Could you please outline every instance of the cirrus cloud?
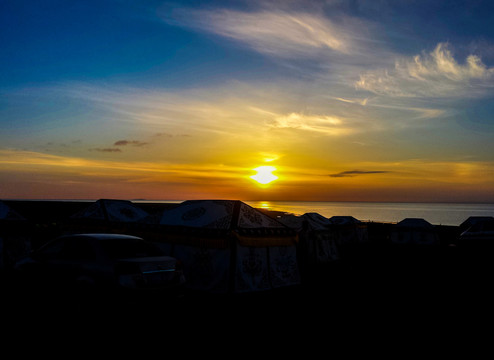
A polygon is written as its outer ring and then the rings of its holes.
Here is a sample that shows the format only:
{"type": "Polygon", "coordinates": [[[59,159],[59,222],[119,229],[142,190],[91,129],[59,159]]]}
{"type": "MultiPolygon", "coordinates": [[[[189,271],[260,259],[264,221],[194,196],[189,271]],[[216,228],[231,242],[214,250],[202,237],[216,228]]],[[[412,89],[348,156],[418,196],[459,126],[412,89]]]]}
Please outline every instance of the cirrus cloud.
{"type": "Polygon", "coordinates": [[[365,27],[360,21],[357,27],[354,23],[356,19],[345,18],[345,21],[336,21],[315,13],[303,12],[294,12],[279,10],[261,10],[249,12],[223,9],[210,10],[198,9],[177,9],[171,14],[161,13],[162,19],[170,24],[193,28],[236,40],[244,43],[262,53],[284,57],[303,57],[312,56],[316,50],[327,50],[338,53],[347,54],[355,52],[362,37],[361,32],[355,29],[365,27]]]}
{"type": "Polygon", "coordinates": [[[410,58],[402,58],[395,61],[394,69],[382,69],[366,71],[361,74],[359,79],[355,84],[356,88],[369,91],[376,94],[394,97],[479,97],[494,87],[494,68],[487,67],[478,56],[472,54],[467,57],[464,64],[460,64],[455,59],[448,43],[439,43],[432,52],[414,56],[410,58]]]}
{"type": "Polygon", "coordinates": [[[344,125],[344,121],[338,117],[325,115],[307,115],[299,113],[292,113],[274,116],[270,124],[274,128],[288,128],[318,133],[335,136],[338,135],[344,135],[353,132],[354,130],[344,125]]]}

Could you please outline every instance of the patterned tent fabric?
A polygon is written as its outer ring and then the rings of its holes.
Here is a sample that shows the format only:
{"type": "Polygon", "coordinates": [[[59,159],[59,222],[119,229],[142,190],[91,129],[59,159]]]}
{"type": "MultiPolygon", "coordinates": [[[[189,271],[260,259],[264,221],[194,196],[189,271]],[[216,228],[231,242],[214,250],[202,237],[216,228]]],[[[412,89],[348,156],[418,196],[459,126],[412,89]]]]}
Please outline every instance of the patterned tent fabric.
{"type": "Polygon", "coordinates": [[[175,208],[165,211],[160,221],[160,225],[181,226],[199,228],[228,229],[230,228],[233,214],[233,202],[221,201],[186,201],[175,208]]]}
{"type": "Polygon", "coordinates": [[[303,229],[318,230],[327,230],[332,223],[329,219],[317,213],[306,213],[300,216],[290,214],[286,214],[280,217],[280,222],[289,227],[295,229],[299,231],[303,229]]]}
{"type": "Polygon", "coordinates": [[[285,229],[286,227],[282,224],[257,210],[244,203],[240,203],[240,216],[238,217],[238,221],[237,228],[243,228],[250,229],[254,228],[285,229]]]}
{"type": "Polygon", "coordinates": [[[161,242],[164,248],[168,249],[170,255],[178,258],[183,262],[188,288],[211,292],[248,292],[266,290],[279,287],[300,284],[300,278],[297,261],[296,244],[297,236],[296,232],[259,211],[240,201],[232,200],[190,200],[164,212],[160,221],[163,231],[161,242]]]}
{"type": "Polygon", "coordinates": [[[86,208],[72,216],[72,219],[80,219],[95,220],[117,222],[137,222],[147,217],[148,213],[134,205],[132,202],[124,200],[114,200],[100,199],[86,208]]]}
{"type": "Polygon", "coordinates": [[[337,234],[331,226],[333,224],[331,220],[317,213],[306,213],[300,216],[290,215],[292,214],[282,216],[279,221],[283,223],[299,232],[299,257],[304,263],[304,265],[310,266],[327,264],[339,259],[339,253],[337,241],[338,239],[337,234]]]}
{"type": "Polygon", "coordinates": [[[361,223],[361,221],[351,216],[333,216],[329,219],[332,224],[337,225],[348,225],[361,223]]]}
{"type": "Polygon", "coordinates": [[[189,239],[194,238],[215,237],[234,234],[243,246],[271,246],[294,245],[297,240],[296,232],[276,220],[240,201],[226,200],[193,200],[184,202],[178,206],[163,213],[160,224],[168,227],[168,237],[177,236],[182,236],[189,239]]]}
{"type": "Polygon", "coordinates": [[[285,229],[286,227],[282,224],[259,211],[240,201],[224,200],[191,200],[185,202],[174,208],[164,212],[160,222],[163,225],[183,226],[192,227],[223,229],[248,229],[271,228],[285,229]]]}

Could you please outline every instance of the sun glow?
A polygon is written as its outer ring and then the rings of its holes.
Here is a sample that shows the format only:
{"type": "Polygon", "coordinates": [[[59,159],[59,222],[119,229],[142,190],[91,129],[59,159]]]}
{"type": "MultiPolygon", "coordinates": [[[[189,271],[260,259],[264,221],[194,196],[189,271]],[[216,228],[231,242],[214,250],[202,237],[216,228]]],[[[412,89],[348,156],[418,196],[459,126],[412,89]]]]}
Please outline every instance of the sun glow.
{"type": "Polygon", "coordinates": [[[272,166],[261,166],[254,169],[253,169],[258,173],[249,177],[263,185],[266,185],[277,179],[279,178],[271,173],[276,170],[276,168],[272,166]]]}

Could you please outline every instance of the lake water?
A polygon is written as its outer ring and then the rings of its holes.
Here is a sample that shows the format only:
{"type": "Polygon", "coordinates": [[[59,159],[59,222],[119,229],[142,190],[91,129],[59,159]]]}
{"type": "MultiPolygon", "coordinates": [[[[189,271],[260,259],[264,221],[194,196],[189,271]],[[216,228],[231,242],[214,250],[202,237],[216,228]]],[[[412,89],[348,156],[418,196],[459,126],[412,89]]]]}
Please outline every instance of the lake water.
{"type": "Polygon", "coordinates": [[[306,202],[298,201],[294,202],[288,201],[244,201],[248,204],[254,207],[272,210],[289,212],[299,215],[309,212],[316,212],[326,217],[337,216],[352,216],[362,221],[391,222],[398,222],[406,218],[422,218],[435,225],[459,225],[470,216],[494,216],[494,204],[420,203],[383,203],[361,202],[306,202]]]}

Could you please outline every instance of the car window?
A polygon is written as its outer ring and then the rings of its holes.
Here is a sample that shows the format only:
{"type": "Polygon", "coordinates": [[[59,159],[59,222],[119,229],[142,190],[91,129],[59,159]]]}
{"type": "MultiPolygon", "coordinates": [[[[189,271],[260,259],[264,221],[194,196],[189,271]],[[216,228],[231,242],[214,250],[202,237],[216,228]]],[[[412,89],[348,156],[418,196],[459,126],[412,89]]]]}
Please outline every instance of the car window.
{"type": "Polygon", "coordinates": [[[84,260],[91,261],[96,259],[96,255],[92,246],[88,239],[83,237],[75,237],[71,238],[67,238],[65,242],[62,250],[62,254],[63,258],[70,260],[84,260]]]}
{"type": "Polygon", "coordinates": [[[100,242],[103,253],[108,257],[112,259],[118,259],[142,257],[162,256],[163,252],[157,247],[152,244],[147,242],[140,239],[107,239],[100,242]]]}
{"type": "Polygon", "coordinates": [[[47,259],[85,261],[92,261],[96,259],[96,255],[88,239],[81,237],[64,237],[56,240],[46,245],[37,252],[42,255],[43,259],[47,259]]]}
{"type": "Polygon", "coordinates": [[[45,259],[54,259],[59,257],[64,245],[64,243],[63,239],[58,239],[48,243],[37,251],[37,254],[42,256],[44,260],[45,259]]]}

